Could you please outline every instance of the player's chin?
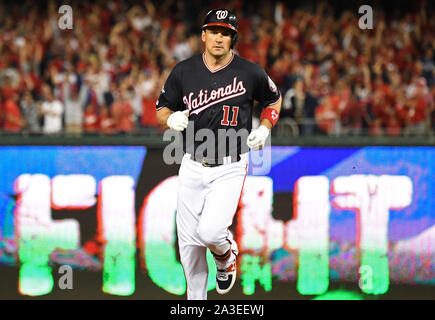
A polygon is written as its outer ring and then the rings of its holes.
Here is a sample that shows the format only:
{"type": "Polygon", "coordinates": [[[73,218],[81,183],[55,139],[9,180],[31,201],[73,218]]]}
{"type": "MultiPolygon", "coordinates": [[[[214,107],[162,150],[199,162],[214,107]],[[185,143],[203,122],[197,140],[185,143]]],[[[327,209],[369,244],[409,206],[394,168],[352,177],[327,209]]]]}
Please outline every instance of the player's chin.
{"type": "Polygon", "coordinates": [[[212,50],[213,55],[218,56],[223,56],[230,50],[225,50],[225,48],[216,47],[215,46],[212,50]]]}

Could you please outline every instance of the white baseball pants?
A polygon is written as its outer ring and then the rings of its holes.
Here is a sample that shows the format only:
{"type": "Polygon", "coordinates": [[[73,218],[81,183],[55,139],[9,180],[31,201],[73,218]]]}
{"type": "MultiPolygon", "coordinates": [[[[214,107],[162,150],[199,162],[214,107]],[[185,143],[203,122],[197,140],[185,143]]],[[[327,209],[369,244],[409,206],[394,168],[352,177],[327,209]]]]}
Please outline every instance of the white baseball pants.
{"type": "Polygon", "coordinates": [[[179,171],[179,184],[176,220],[181,263],[183,267],[187,284],[187,300],[207,300],[207,290],[208,268],[206,257],[206,249],[208,248],[217,255],[221,255],[231,250],[238,254],[237,245],[228,229],[231,225],[237,209],[248,167],[248,153],[241,155],[240,161],[215,167],[204,167],[201,163],[191,160],[188,154],[184,155],[179,171]]]}

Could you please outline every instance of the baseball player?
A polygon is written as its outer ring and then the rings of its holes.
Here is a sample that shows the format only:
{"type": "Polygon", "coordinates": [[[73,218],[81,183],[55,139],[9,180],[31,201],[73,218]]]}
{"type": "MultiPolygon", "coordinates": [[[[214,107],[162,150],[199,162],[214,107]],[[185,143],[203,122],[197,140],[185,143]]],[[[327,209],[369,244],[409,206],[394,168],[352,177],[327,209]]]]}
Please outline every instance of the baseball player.
{"type": "Polygon", "coordinates": [[[168,76],[156,104],[157,119],[163,127],[183,132],[183,148],[184,154],[179,171],[179,184],[176,219],[181,263],[183,267],[187,285],[187,299],[207,299],[207,289],[208,267],[206,259],[206,249],[210,249],[217,265],[216,289],[219,294],[224,294],[230,291],[236,278],[238,248],[229,229],[236,211],[241,194],[248,167],[248,149],[261,149],[264,145],[272,127],[277,123],[281,106],[281,94],[273,82],[261,67],[235,54],[233,48],[237,41],[238,33],[236,16],[225,8],[208,11],[202,28],[201,38],[205,46],[205,51],[177,64],[168,76]],[[254,100],[258,101],[263,110],[261,114],[260,126],[252,131],[252,112],[254,100]],[[236,136],[230,135],[222,137],[222,133],[238,132],[236,136]],[[204,136],[210,140],[204,149],[204,136]],[[194,132],[193,136],[185,133],[190,131],[194,132]],[[237,141],[227,141],[228,137],[237,141]]]}

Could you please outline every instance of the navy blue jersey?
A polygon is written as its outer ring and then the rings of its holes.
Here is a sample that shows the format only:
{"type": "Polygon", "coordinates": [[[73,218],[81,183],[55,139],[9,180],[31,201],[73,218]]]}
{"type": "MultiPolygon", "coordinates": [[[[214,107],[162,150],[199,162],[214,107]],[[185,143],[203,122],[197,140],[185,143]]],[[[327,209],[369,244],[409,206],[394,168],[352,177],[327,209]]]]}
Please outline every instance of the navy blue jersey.
{"type": "MultiPolygon", "coordinates": [[[[252,127],[252,115],[254,100],[258,101],[261,108],[274,104],[280,99],[280,92],[265,71],[260,66],[245,59],[233,53],[230,61],[219,69],[211,71],[205,61],[203,52],[177,64],[168,77],[156,104],[156,110],[166,107],[174,111],[182,111],[188,109],[189,113],[189,126],[183,131],[184,141],[183,151],[191,154],[205,141],[197,138],[198,131],[205,128],[210,129],[214,132],[216,149],[215,154],[210,154],[210,150],[206,150],[203,155],[209,158],[219,159],[216,151],[222,148],[226,148],[223,152],[225,156],[243,153],[249,150],[246,144],[247,137],[252,127]],[[236,147],[231,147],[231,143],[223,141],[217,137],[228,130],[234,130],[240,134],[237,140],[236,147]],[[192,125],[195,138],[193,142],[191,137],[186,137],[186,133],[192,125]]],[[[200,131],[199,136],[204,138],[200,131]]]]}

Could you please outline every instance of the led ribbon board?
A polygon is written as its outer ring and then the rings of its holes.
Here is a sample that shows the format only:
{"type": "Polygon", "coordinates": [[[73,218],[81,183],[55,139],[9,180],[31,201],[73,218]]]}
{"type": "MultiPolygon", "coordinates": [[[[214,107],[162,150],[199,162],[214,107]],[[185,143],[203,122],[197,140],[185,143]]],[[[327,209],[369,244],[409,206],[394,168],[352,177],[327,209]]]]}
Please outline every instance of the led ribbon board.
{"type": "MultiPolygon", "coordinates": [[[[273,291],[273,281],[295,281],[298,293],[306,295],[321,295],[327,292],[331,281],[347,281],[359,284],[362,293],[379,295],[388,292],[391,283],[434,285],[435,235],[434,171],[435,147],[377,147],[341,148],[272,147],[269,151],[271,156],[264,164],[256,153],[251,153],[251,167],[243,189],[233,233],[239,245],[239,278],[245,295],[254,295],[259,285],[267,292],[273,291]]],[[[62,218],[63,211],[95,215],[97,225],[93,239],[103,246],[93,257],[97,266],[85,265],[80,266],[90,271],[101,270],[102,292],[115,295],[132,295],[136,289],[135,269],[139,268],[157,286],[171,294],[182,295],[187,291],[183,271],[177,258],[175,217],[178,176],[163,176],[152,186],[148,179],[164,163],[143,162],[149,150],[143,147],[33,147],[0,147],[0,264],[19,267],[18,291],[24,295],[37,296],[50,293],[53,289],[52,262],[56,254],[83,251],[84,225],[74,218],[62,218]],[[142,199],[135,199],[135,190],[146,185],[149,191],[142,199]]],[[[208,251],[209,273],[208,290],[214,290],[216,270],[213,259],[208,251]]]]}

